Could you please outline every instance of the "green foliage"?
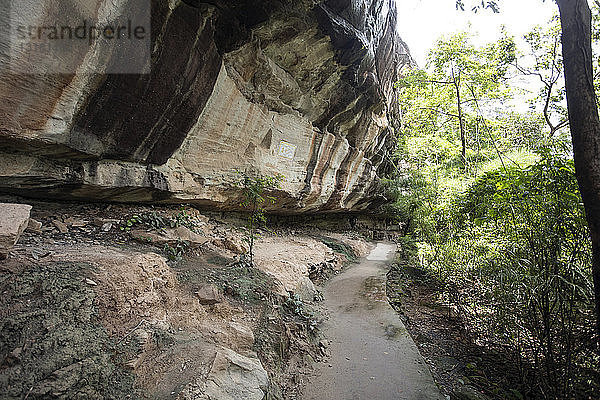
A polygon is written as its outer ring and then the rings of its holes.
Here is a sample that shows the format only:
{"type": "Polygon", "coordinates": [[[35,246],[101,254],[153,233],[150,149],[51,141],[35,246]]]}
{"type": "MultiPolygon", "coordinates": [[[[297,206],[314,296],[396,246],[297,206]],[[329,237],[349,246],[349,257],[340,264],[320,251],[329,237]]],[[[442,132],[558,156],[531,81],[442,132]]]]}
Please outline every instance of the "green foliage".
{"type": "Polygon", "coordinates": [[[489,343],[509,345],[526,361],[534,363],[539,373],[535,383],[551,398],[583,398],[586,394],[587,380],[594,377],[588,373],[599,360],[594,354],[593,329],[593,288],[591,276],[591,247],[583,207],[575,178],[573,161],[547,152],[542,153],[540,161],[526,168],[490,171],[479,178],[463,195],[458,197],[450,209],[448,228],[442,232],[429,245],[421,247],[421,262],[445,284],[448,294],[473,329],[489,343]]]}
{"type": "Polygon", "coordinates": [[[341,254],[345,256],[347,260],[352,261],[356,260],[357,257],[353,249],[348,245],[340,241],[333,239],[325,237],[320,237],[320,241],[335,252],[341,254]]]}
{"type": "Polygon", "coordinates": [[[137,215],[133,215],[132,217],[128,219],[120,226],[120,230],[123,231],[129,231],[136,225],[142,222],[142,221],[141,217],[137,215]]]}
{"type": "Polygon", "coordinates": [[[247,233],[245,239],[249,247],[248,255],[250,265],[253,265],[253,260],[254,252],[253,252],[255,240],[259,237],[257,233],[257,228],[266,223],[265,208],[266,203],[275,203],[276,197],[267,194],[279,188],[284,178],[282,175],[266,176],[259,174],[252,176],[237,172],[243,176],[238,184],[242,190],[244,201],[240,205],[250,211],[247,221],[247,233]]]}
{"type": "Polygon", "coordinates": [[[296,294],[292,294],[285,300],[284,307],[301,320],[301,321],[306,327],[309,332],[314,332],[317,326],[319,321],[318,316],[315,311],[310,308],[310,306],[303,302],[300,296],[296,294]]]}
{"type": "Polygon", "coordinates": [[[439,39],[435,46],[428,55],[428,63],[435,77],[449,79],[459,74],[463,75],[465,86],[470,86],[479,93],[494,93],[504,79],[509,65],[515,58],[516,45],[513,38],[508,36],[504,30],[501,37],[496,42],[477,48],[471,43],[471,38],[465,31],[445,38],[439,39]]]}
{"type": "Polygon", "coordinates": [[[427,181],[423,173],[416,169],[412,169],[403,174],[399,174],[395,179],[383,181],[386,188],[386,196],[391,200],[386,206],[384,211],[387,215],[404,224],[404,234],[412,233],[418,236],[427,236],[434,228],[435,223],[433,218],[435,210],[438,192],[433,184],[427,181]]]}
{"type": "MultiPolygon", "coordinates": [[[[483,0],[479,1],[477,0],[469,3],[469,6],[472,12],[476,13],[482,10],[490,10],[494,13],[499,13],[500,9],[497,1],[493,0],[483,0]]],[[[463,0],[456,0],[456,6],[457,10],[465,11],[465,4],[463,0]]]]}
{"type": "Polygon", "coordinates": [[[166,242],[163,248],[163,251],[167,257],[171,261],[180,261],[188,248],[190,244],[188,241],[179,240],[172,246],[166,242]]]}
{"type": "Polygon", "coordinates": [[[247,305],[256,306],[268,299],[272,298],[276,285],[275,278],[257,268],[250,268],[243,263],[234,263],[226,262],[216,268],[185,268],[178,273],[178,279],[182,282],[190,285],[194,285],[202,283],[210,283],[214,284],[224,293],[233,297],[247,305]]]}
{"type": "Polygon", "coordinates": [[[473,45],[468,34],[460,33],[440,40],[429,55],[428,69],[414,71],[398,82],[400,106],[403,114],[396,155],[399,173],[385,186],[386,196],[392,201],[385,211],[405,224],[405,233],[412,233],[419,239],[429,240],[430,233],[446,228],[450,221],[444,215],[450,202],[480,176],[490,170],[510,168],[524,168],[538,160],[537,152],[549,147],[562,154],[570,154],[569,138],[561,133],[551,136],[546,133],[544,115],[534,112],[520,113],[505,105],[499,106],[520,93],[511,88],[505,78],[518,53],[513,39],[504,32],[497,42],[479,47],[473,45]]]}
{"type": "Polygon", "coordinates": [[[562,128],[568,125],[568,118],[565,103],[566,96],[564,86],[562,53],[560,40],[561,34],[560,19],[556,14],[546,26],[537,26],[524,36],[528,49],[521,59],[515,62],[516,69],[523,75],[535,77],[541,84],[540,90],[536,98],[530,101],[532,109],[539,104],[551,137],[562,128]]]}
{"type": "MultiPolygon", "coordinates": [[[[170,213],[152,211],[135,214],[126,219],[120,227],[120,231],[128,232],[135,227],[142,227],[149,230],[162,231],[169,228],[174,228],[182,226],[187,228],[194,232],[198,233],[200,229],[199,221],[190,214],[189,209],[182,204],[175,216],[170,213]]],[[[163,247],[163,252],[169,261],[179,262],[189,247],[190,242],[179,240],[172,245],[167,242],[163,247]]],[[[140,235],[140,239],[152,244],[152,238],[140,235]]]]}
{"type": "MultiPolygon", "coordinates": [[[[540,89],[535,97],[530,100],[531,108],[539,108],[552,137],[557,131],[568,135],[568,130],[560,130],[568,125],[568,115],[566,105],[566,96],[563,71],[564,70],[561,40],[561,25],[559,17],[555,15],[546,25],[533,27],[531,31],[524,36],[527,47],[515,63],[515,67],[521,74],[533,77],[541,83],[540,89]]],[[[592,47],[595,73],[594,80],[596,95],[600,96],[600,82],[598,72],[600,64],[600,5],[596,2],[590,6],[592,13],[592,47]]]]}
{"type": "MultiPolygon", "coordinates": [[[[518,112],[505,104],[522,93],[506,80],[515,65],[525,71],[513,40],[504,33],[497,43],[480,47],[473,46],[467,34],[461,33],[440,40],[430,53],[427,69],[414,71],[398,82],[402,118],[396,154],[397,174],[384,183],[384,194],[390,201],[384,212],[402,223],[413,251],[406,255],[408,261],[423,268],[440,282],[449,302],[459,314],[470,331],[486,346],[516,354],[537,375],[521,377],[530,390],[524,397],[563,398],[590,398],[600,380],[594,368],[600,361],[594,341],[593,285],[591,275],[591,245],[582,203],[575,177],[568,131],[559,123],[565,112],[560,103],[564,92],[558,70],[562,70],[556,24],[537,28],[526,37],[529,57],[528,71],[539,78],[543,87],[534,103],[548,106],[531,108],[531,112],[518,112]]],[[[518,396],[505,388],[506,397],[518,396]]]]}
{"type": "Polygon", "coordinates": [[[161,214],[156,211],[146,212],[139,214],[135,214],[128,218],[120,227],[120,231],[129,231],[134,227],[138,225],[142,225],[149,229],[160,230],[167,228],[173,228],[181,226],[184,226],[193,231],[197,230],[196,222],[188,212],[186,206],[181,205],[177,214],[173,217],[169,217],[161,214]]]}
{"type": "Polygon", "coordinates": [[[513,39],[503,31],[500,40],[479,48],[473,46],[471,37],[466,33],[460,33],[439,40],[428,56],[427,70],[415,70],[398,82],[400,108],[403,116],[400,132],[402,146],[410,155],[408,160],[414,164],[416,159],[420,163],[446,163],[467,169],[471,165],[476,165],[479,159],[487,157],[496,140],[497,132],[492,132],[486,110],[492,107],[496,107],[511,96],[505,81],[509,67],[515,58],[516,47],[513,39]]]}
{"type": "Polygon", "coordinates": [[[591,250],[583,208],[577,188],[572,160],[554,154],[546,150],[539,153],[539,160],[526,167],[491,170],[479,176],[464,193],[453,196],[451,201],[437,207],[429,218],[436,228],[425,233],[417,229],[412,233],[423,240],[416,243],[418,258],[410,254],[411,262],[421,265],[443,283],[449,300],[458,310],[471,330],[490,346],[510,348],[526,362],[532,363],[539,374],[530,382],[532,393],[544,393],[549,398],[585,398],[593,389],[587,381],[596,379],[593,366],[600,361],[594,353],[593,330],[593,295],[591,275],[591,250]]]}

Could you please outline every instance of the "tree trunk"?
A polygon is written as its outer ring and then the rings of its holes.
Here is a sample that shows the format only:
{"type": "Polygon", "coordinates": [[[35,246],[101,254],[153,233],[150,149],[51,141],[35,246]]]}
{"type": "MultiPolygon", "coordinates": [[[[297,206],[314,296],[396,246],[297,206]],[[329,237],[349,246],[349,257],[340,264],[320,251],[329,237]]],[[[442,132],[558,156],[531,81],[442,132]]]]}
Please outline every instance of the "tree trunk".
{"type": "Polygon", "coordinates": [[[452,69],[453,84],[455,88],[457,99],[457,108],[459,124],[461,144],[462,145],[461,154],[463,163],[466,168],[466,139],[464,123],[462,110],[460,88],[460,70],[458,73],[458,77],[459,78],[455,77],[454,69],[452,69]]]}
{"type": "Polygon", "coordinates": [[[564,66],[567,103],[573,146],[576,174],[584,205],[592,241],[593,261],[592,268],[595,292],[596,318],[597,337],[600,343],[600,124],[593,81],[591,38],[591,13],[586,0],[556,0],[559,8],[562,28],[562,43],[564,66]]]}

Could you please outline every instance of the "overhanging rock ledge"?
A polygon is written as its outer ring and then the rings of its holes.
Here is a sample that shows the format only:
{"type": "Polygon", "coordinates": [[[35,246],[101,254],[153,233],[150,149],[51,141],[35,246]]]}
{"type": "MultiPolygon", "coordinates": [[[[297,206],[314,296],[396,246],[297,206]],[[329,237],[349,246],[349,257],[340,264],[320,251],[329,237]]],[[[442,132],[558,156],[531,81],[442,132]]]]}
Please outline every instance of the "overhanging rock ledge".
{"type": "MultiPolygon", "coordinates": [[[[223,209],[235,209],[240,202],[234,185],[239,178],[237,171],[283,174],[286,178],[271,211],[290,214],[364,210],[382,200],[376,195],[380,177],[390,169],[388,154],[393,146],[393,122],[397,116],[394,85],[403,69],[414,65],[407,48],[396,32],[396,10],[394,0],[258,1],[168,1],[152,0],[152,52],[150,74],[66,74],[30,75],[14,73],[4,65],[0,70],[0,191],[34,197],[110,201],[167,203],[184,202],[223,209]]],[[[75,55],[80,69],[108,70],[113,60],[110,53],[98,58],[93,45],[86,54],[75,55]]],[[[69,2],[44,0],[46,14],[25,15],[34,27],[64,12],[69,2]]],[[[98,0],[96,19],[104,19],[103,13],[129,8],[133,0],[98,0]]]]}

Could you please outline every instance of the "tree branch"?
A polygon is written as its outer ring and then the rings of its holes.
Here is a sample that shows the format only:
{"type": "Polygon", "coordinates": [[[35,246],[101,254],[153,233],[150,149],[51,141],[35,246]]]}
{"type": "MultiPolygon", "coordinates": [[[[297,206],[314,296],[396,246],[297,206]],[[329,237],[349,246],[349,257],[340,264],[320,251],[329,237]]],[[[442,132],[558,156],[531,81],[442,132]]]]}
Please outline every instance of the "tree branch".
{"type": "Polygon", "coordinates": [[[455,114],[444,112],[446,111],[439,110],[435,108],[429,107],[420,107],[417,109],[422,110],[426,110],[431,111],[448,116],[454,117],[455,118],[459,118],[459,116],[455,114]]]}

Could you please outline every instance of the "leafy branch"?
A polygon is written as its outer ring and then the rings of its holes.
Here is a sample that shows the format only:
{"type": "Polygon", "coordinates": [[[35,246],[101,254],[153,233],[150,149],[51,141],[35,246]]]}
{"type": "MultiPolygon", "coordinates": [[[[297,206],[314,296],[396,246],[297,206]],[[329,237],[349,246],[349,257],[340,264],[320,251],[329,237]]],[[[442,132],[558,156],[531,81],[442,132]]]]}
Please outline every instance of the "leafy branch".
{"type": "Polygon", "coordinates": [[[253,265],[255,240],[260,236],[257,233],[257,228],[266,223],[265,210],[266,203],[274,204],[277,198],[268,193],[280,188],[281,183],[285,177],[279,174],[272,176],[267,176],[259,174],[252,176],[245,173],[238,172],[242,177],[238,184],[242,191],[245,200],[239,205],[250,211],[247,220],[247,233],[245,239],[249,247],[248,255],[250,265],[253,265]]]}

